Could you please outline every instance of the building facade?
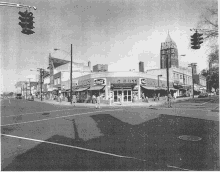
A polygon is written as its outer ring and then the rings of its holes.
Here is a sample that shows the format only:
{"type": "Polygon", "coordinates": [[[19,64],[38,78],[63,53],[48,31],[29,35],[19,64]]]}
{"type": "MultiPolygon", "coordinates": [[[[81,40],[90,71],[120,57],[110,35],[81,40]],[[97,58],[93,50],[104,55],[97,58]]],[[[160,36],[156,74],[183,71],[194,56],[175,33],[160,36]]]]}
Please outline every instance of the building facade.
{"type": "MultiPolygon", "coordinates": [[[[80,102],[90,102],[93,95],[101,95],[102,101],[107,101],[108,103],[110,97],[115,104],[119,101],[119,96],[123,97],[122,98],[122,102],[126,102],[141,101],[142,97],[141,96],[143,92],[147,97],[152,98],[155,93],[158,94],[159,92],[161,96],[166,95],[166,85],[167,83],[164,77],[159,80],[160,85],[158,88],[158,82],[157,77],[141,72],[127,71],[125,72],[94,72],[90,74],[83,76],[75,78],[73,79],[78,85],[73,87],[74,94],[78,96],[80,102]]],[[[174,91],[172,80],[170,83],[170,90],[174,91]]]]}
{"type": "MultiPolygon", "coordinates": [[[[174,67],[170,67],[172,68],[169,68],[169,79],[172,83],[173,81],[173,86],[176,90],[177,88],[177,96],[181,96],[185,94],[192,95],[192,70],[191,68],[177,67],[179,68],[174,67]]],[[[202,89],[206,88],[206,78],[200,75],[198,81],[195,81],[195,79],[197,75],[193,74],[194,82],[194,91],[198,92],[202,89]]],[[[145,71],[149,74],[156,75],[154,76],[162,75],[162,77],[166,77],[164,79],[168,78],[167,77],[167,73],[166,69],[153,69],[145,71]]]]}

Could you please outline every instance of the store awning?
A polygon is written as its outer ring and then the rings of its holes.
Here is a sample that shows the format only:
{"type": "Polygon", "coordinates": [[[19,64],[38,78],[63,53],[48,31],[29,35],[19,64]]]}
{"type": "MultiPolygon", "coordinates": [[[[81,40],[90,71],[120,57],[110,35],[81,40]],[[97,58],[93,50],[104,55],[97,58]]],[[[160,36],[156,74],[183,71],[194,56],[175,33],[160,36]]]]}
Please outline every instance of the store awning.
{"type": "Polygon", "coordinates": [[[145,88],[143,89],[153,90],[157,90],[157,88],[156,87],[152,87],[141,85],[141,87],[145,88]]]}
{"type": "Polygon", "coordinates": [[[76,90],[73,90],[77,92],[88,90],[87,89],[89,88],[80,88],[76,90]]]}
{"type": "Polygon", "coordinates": [[[100,90],[104,88],[106,86],[100,86],[102,85],[98,86],[99,85],[91,87],[87,90],[100,90]]]}
{"type": "Polygon", "coordinates": [[[172,88],[168,88],[171,90],[176,90],[178,89],[172,88]]]}
{"type": "Polygon", "coordinates": [[[163,87],[157,87],[157,90],[167,90],[167,88],[163,87]]]}

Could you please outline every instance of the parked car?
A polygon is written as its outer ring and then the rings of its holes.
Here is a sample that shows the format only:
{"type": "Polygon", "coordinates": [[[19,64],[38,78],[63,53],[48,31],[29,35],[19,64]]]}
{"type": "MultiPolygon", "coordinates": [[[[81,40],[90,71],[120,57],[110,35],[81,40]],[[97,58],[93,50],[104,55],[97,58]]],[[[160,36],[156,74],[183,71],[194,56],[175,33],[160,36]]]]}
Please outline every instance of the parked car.
{"type": "Polygon", "coordinates": [[[186,97],[190,97],[190,95],[185,93],[183,95],[177,96],[177,98],[186,97]]]}
{"type": "Polygon", "coordinates": [[[34,96],[32,95],[28,97],[29,102],[30,101],[34,101],[34,96]]]}
{"type": "Polygon", "coordinates": [[[22,99],[22,94],[16,94],[16,99],[22,99]]]}
{"type": "Polygon", "coordinates": [[[200,93],[200,96],[199,94],[198,98],[202,98],[210,96],[207,94],[209,93],[200,93]]]}

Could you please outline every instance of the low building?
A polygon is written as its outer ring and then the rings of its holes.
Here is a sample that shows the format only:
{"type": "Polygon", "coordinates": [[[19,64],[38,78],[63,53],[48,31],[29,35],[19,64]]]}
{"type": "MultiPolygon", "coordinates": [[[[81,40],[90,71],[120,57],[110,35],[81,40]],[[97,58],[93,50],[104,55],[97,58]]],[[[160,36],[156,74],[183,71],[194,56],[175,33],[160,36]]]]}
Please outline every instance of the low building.
{"type": "MultiPolygon", "coordinates": [[[[109,102],[110,95],[112,95],[112,99],[115,103],[119,101],[118,97],[121,95],[122,97],[122,102],[141,101],[142,97],[141,96],[143,92],[148,98],[152,98],[154,94],[158,95],[159,92],[161,97],[166,95],[167,85],[166,78],[164,77],[160,78],[158,87],[158,81],[156,75],[150,75],[147,73],[131,71],[126,71],[124,72],[94,72],[90,74],[75,78],[74,79],[75,86],[73,86],[73,91],[78,97],[80,102],[91,102],[92,95],[101,95],[103,102],[109,102]]],[[[173,86],[173,82],[171,80],[169,84],[171,92],[173,92],[176,90],[173,86]]]]}

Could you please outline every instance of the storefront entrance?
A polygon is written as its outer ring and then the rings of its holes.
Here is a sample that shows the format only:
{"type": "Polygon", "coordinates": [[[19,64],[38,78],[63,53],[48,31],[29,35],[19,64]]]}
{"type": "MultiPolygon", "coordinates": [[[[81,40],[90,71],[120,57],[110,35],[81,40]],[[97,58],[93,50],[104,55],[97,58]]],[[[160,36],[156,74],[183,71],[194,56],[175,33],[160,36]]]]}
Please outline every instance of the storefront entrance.
{"type": "Polygon", "coordinates": [[[119,99],[118,98],[120,94],[122,98],[122,102],[131,102],[132,100],[132,93],[131,89],[116,89],[118,90],[114,90],[114,102],[119,102],[119,99]]]}

